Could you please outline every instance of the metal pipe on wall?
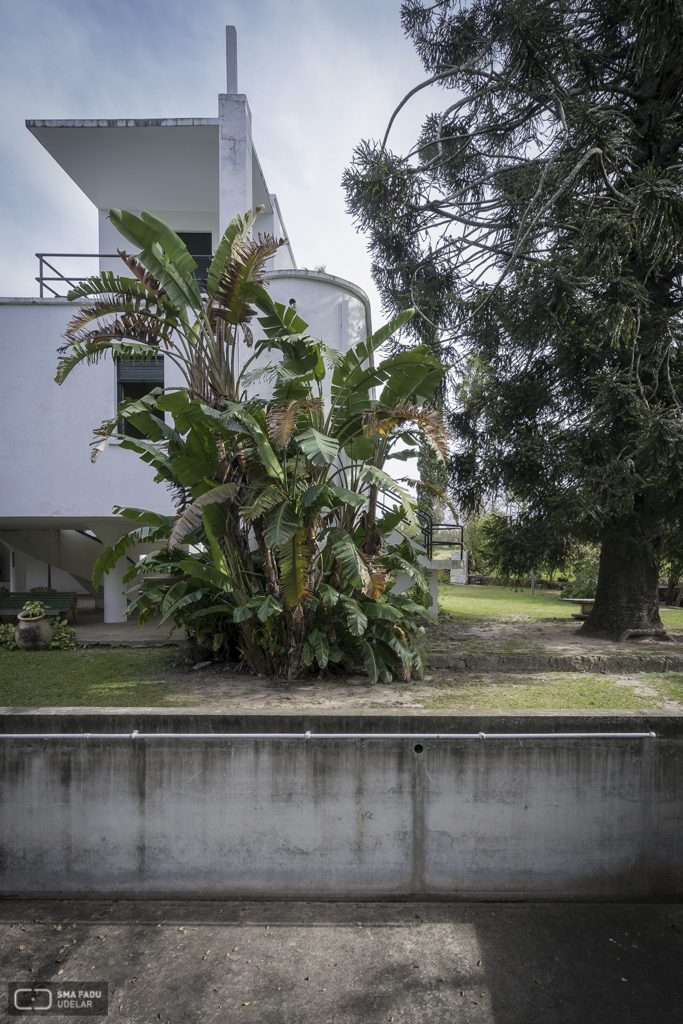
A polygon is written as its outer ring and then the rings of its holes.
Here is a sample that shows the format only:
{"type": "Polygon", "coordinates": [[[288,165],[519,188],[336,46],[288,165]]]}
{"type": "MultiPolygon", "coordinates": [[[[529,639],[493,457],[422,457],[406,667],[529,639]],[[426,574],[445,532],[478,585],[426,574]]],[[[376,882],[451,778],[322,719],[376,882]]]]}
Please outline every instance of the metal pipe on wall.
{"type": "Polygon", "coordinates": [[[543,739],[571,739],[656,738],[656,732],[577,732],[555,733],[466,733],[460,734],[438,733],[314,733],[310,731],[303,733],[145,733],[134,730],[129,733],[30,733],[24,734],[10,733],[0,734],[0,739],[42,740],[55,739],[166,739],[297,739],[301,740],[322,739],[349,739],[376,740],[383,739],[430,740],[543,739]]]}

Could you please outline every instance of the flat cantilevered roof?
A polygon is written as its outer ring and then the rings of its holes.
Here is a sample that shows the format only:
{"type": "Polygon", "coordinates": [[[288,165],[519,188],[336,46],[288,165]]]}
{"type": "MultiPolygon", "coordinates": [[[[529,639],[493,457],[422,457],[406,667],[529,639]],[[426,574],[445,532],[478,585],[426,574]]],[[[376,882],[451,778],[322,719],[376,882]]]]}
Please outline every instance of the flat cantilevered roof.
{"type": "Polygon", "coordinates": [[[214,118],[164,118],[155,119],[28,120],[25,125],[48,152],[98,208],[147,209],[177,211],[217,212],[219,199],[219,121],[214,118]]]}

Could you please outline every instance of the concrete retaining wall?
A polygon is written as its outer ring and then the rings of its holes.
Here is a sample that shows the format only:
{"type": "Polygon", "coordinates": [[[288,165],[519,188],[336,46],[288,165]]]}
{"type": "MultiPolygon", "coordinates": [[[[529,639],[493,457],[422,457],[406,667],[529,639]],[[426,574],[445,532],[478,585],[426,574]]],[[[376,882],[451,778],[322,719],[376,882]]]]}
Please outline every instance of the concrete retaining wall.
{"type": "Polygon", "coordinates": [[[66,739],[0,739],[0,887],[5,896],[175,896],[253,898],[436,898],[651,897],[683,893],[683,718],[673,716],[397,714],[358,715],[192,714],[125,710],[118,713],[7,713],[0,716],[2,732],[302,732],[475,732],[657,731],[656,739],[576,739],[424,740],[421,754],[409,739],[66,739]]]}

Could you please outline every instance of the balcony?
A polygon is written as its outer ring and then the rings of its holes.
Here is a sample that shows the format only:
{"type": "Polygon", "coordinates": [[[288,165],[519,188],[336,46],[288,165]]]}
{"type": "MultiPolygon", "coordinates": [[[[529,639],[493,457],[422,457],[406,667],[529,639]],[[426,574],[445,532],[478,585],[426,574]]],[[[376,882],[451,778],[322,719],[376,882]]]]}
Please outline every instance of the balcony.
{"type": "MultiPolygon", "coordinates": [[[[100,272],[100,261],[105,260],[117,261],[116,271],[125,276],[130,276],[117,253],[84,254],[80,253],[36,253],[39,263],[39,273],[35,279],[39,286],[39,298],[66,298],[69,291],[79,283],[100,272]],[[78,261],[81,260],[99,261],[93,264],[89,273],[72,272],[71,266],[63,267],[55,266],[55,261],[78,261]]],[[[197,266],[194,276],[201,288],[205,287],[209,267],[213,257],[209,254],[192,254],[197,266]]]]}

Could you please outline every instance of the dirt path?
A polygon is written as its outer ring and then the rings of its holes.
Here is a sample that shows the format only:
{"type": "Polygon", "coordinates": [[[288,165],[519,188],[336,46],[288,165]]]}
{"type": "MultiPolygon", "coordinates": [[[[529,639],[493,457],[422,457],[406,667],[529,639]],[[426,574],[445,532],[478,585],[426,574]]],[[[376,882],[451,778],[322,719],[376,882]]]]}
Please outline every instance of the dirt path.
{"type": "Polygon", "coordinates": [[[657,709],[678,713],[683,712],[683,675],[676,673],[660,673],[611,675],[582,673],[457,673],[442,671],[429,672],[423,681],[370,685],[365,676],[353,676],[336,680],[308,680],[297,684],[277,683],[262,677],[235,674],[231,669],[208,665],[205,669],[180,672],[173,678],[172,686],[179,699],[206,707],[244,708],[343,710],[394,708],[417,709],[440,708],[605,708],[639,710],[657,709]]]}
{"type": "Polygon", "coordinates": [[[512,616],[505,620],[457,620],[447,613],[441,612],[438,625],[428,626],[426,631],[433,653],[452,652],[467,654],[542,653],[547,654],[604,654],[664,651],[679,655],[683,654],[683,615],[680,628],[667,629],[675,642],[666,643],[651,637],[635,638],[623,643],[589,637],[581,633],[581,623],[571,619],[535,619],[522,615],[512,616]]]}

